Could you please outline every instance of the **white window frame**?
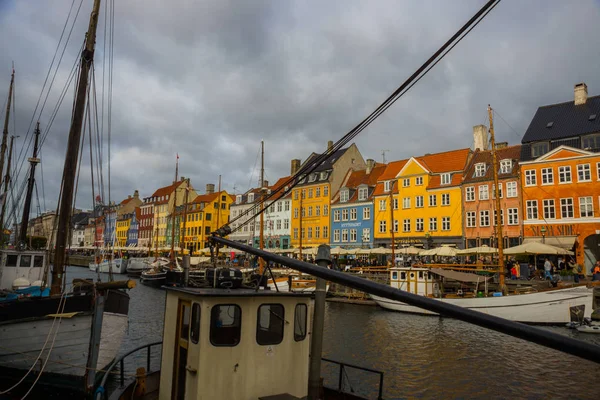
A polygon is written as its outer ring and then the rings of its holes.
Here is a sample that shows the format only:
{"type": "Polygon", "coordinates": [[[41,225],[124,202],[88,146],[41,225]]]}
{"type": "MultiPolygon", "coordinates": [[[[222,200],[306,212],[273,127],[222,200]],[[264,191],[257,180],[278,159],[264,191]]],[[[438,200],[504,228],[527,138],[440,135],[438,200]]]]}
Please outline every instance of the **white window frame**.
{"type": "Polygon", "coordinates": [[[415,207],[418,208],[423,208],[424,206],[424,197],[422,196],[416,196],[415,199],[415,207]]]}
{"type": "Polygon", "coordinates": [[[479,200],[489,200],[489,186],[487,185],[480,185],[478,186],[479,200]]]}
{"type": "Polygon", "coordinates": [[[387,221],[385,220],[380,220],[379,225],[379,233],[386,233],[387,229],[387,221]]]}
{"type": "Polygon", "coordinates": [[[470,202],[475,201],[475,187],[473,186],[469,186],[465,188],[465,201],[470,202]]]}
{"type": "Polygon", "coordinates": [[[593,198],[592,196],[586,196],[582,197],[579,197],[579,204],[580,218],[590,218],[594,217],[593,198]]]}
{"type": "Polygon", "coordinates": [[[574,218],[574,203],[573,198],[561,198],[560,201],[561,214],[561,218],[574,218]],[[564,215],[567,214],[566,216],[564,215]]]}
{"type": "Polygon", "coordinates": [[[429,231],[433,231],[431,232],[437,231],[437,217],[430,217],[429,220],[429,231]]]}
{"type": "Polygon", "coordinates": [[[349,213],[348,209],[342,209],[341,216],[342,221],[348,221],[349,219],[349,213]]]}
{"type": "Polygon", "coordinates": [[[442,193],[441,196],[442,200],[441,205],[444,206],[450,206],[450,193],[442,193]]]}
{"type": "Polygon", "coordinates": [[[411,207],[411,198],[409,197],[404,197],[403,200],[403,209],[410,209],[411,207]]]}
{"type": "Polygon", "coordinates": [[[486,172],[486,164],[484,163],[476,163],[475,166],[475,172],[474,177],[484,177],[486,172]]]}
{"type": "Polygon", "coordinates": [[[403,181],[403,187],[410,187],[410,178],[404,178],[403,181]]]}
{"type": "Polygon", "coordinates": [[[363,187],[358,189],[358,199],[359,201],[363,201],[367,199],[368,197],[368,189],[367,187],[363,187]]]}
{"type": "Polygon", "coordinates": [[[450,231],[451,229],[451,218],[446,216],[447,217],[442,217],[442,231],[450,231]]]}
{"type": "Polygon", "coordinates": [[[435,194],[430,194],[429,197],[429,207],[436,207],[437,205],[437,195],[435,194]]]}
{"type": "Polygon", "coordinates": [[[449,173],[444,173],[442,174],[441,175],[441,185],[447,185],[451,184],[451,174],[449,173]]]}
{"type": "Polygon", "coordinates": [[[543,199],[542,203],[543,209],[543,218],[546,219],[556,219],[555,199],[543,199]]]}
{"type": "Polygon", "coordinates": [[[547,168],[542,168],[541,171],[541,184],[544,185],[553,185],[554,183],[553,174],[553,170],[552,166],[547,168]]]}
{"type": "Polygon", "coordinates": [[[334,232],[334,236],[333,241],[336,242],[340,242],[340,231],[339,229],[335,229],[334,232]]]}
{"type": "Polygon", "coordinates": [[[404,219],[403,222],[403,232],[410,232],[411,230],[411,220],[409,219],[404,219]]]}
{"type": "Polygon", "coordinates": [[[539,219],[538,206],[538,201],[536,200],[526,200],[526,212],[527,220],[535,220],[539,219]]]}
{"type": "Polygon", "coordinates": [[[370,208],[368,207],[364,207],[363,210],[363,220],[370,220],[370,208]]]}
{"type": "Polygon", "coordinates": [[[347,189],[343,189],[340,193],[340,202],[344,203],[348,201],[349,199],[349,190],[347,189]]]}
{"type": "Polygon", "coordinates": [[[415,225],[415,232],[423,232],[424,230],[424,218],[416,218],[415,225]]]}
{"type": "Polygon", "coordinates": [[[569,166],[560,166],[558,167],[559,179],[559,184],[563,184],[572,183],[572,178],[571,167],[569,166]]]}
{"type": "Polygon", "coordinates": [[[508,219],[508,225],[519,225],[519,219],[518,212],[518,208],[509,208],[507,209],[508,219]]]}
{"type": "Polygon", "coordinates": [[[578,164],[577,167],[578,182],[591,182],[591,166],[588,162],[587,164],[578,164]],[[580,178],[582,174],[587,175],[587,177],[580,178]]]}
{"type": "Polygon", "coordinates": [[[333,211],[333,218],[334,222],[340,222],[341,214],[341,210],[337,209],[333,211]]]}
{"type": "Polygon", "coordinates": [[[509,198],[514,198],[518,196],[517,187],[517,182],[515,181],[508,181],[510,182],[506,182],[506,197],[509,198]]]}
{"type": "Polygon", "coordinates": [[[342,229],[341,234],[341,242],[343,243],[348,242],[348,229],[342,229]]]}
{"type": "Polygon", "coordinates": [[[466,227],[469,228],[474,228],[477,226],[476,223],[477,218],[476,213],[475,211],[470,211],[466,212],[466,227]]]}
{"type": "Polygon", "coordinates": [[[500,161],[500,173],[502,174],[506,174],[511,172],[512,170],[512,160],[510,159],[504,159],[500,161]]]}
{"type": "Polygon", "coordinates": [[[357,209],[355,208],[351,208],[350,211],[350,220],[357,220],[357,209]]]}
{"type": "Polygon", "coordinates": [[[385,199],[381,199],[380,201],[379,199],[379,211],[385,211],[386,209],[386,201],[385,199]]]}
{"type": "Polygon", "coordinates": [[[421,176],[417,177],[415,177],[415,184],[416,186],[420,186],[423,185],[423,177],[421,176]]]}
{"type": "Polygon", "coordinates": [[[525,186],[537,186],[537,171],[534,169],[524,170],[525,182],[525,186]]]}
{"type": "Polygon", "coordinates": [[[486,227],[490,226],[490,211],[488,210],[480,210],[479,215],[479,226],[482,227],[486,227]]]}

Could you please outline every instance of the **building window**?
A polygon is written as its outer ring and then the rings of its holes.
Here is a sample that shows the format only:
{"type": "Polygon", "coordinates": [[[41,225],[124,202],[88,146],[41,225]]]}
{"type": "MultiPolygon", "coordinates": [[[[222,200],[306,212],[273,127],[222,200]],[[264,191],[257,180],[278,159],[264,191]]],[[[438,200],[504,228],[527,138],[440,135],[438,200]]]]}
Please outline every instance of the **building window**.
{"type": "Polygon", "coordinates": [[[450,231],[451,229],[450,221],[450,217],[442,217],[442,231],[450,231]]]}
{"type": "Polygon", "coordinates": [[[352,208],[351,210],[350,208],[350,220],[356,220],[357,218],[357,210],[356,208],[352,208]]]}
{"type": "Polygon", "coordinates": [[[294,329],[294,341],[301,341],[305,339],[307,331],[307,304],[297,304],[295,308],[294,329]]]}
{"type": "Polygon", "coordinates": [[[363,220],[369,220],[370,218],[370,209],[369,207],[365,207],[364,209],[363,207],[363,220]]]}
{"type": "Polygon", "coordinates": [[[451,174],[449,173],[445,173],[441,175],[441,184],[444,185],[449,185],[451,182],[451,174]]]}
{"type": "Polygon", "coordinates": [[[359,188],[358,193],[358,199],[359,201],[363,201],[367,199],[368,197],[368,188],[359,188]]]}
{"type": "Polygon", "coordinates": [[[415,180],[415,185],[417,185],[418,186],[423,185],[423,177],[416,177],[415,180]]]}
{"type": "Polygon", "coordinates": [[[541,142],[539,143],[535,143],[531,145],[531,155],[534,159],[535,158],[539,157],[547,153],[549,149],[549,143],[547,142],[541,142]]]}
{"type": "Polygon", "coordinates": [[[597,180],[599,180],[600,182],[600,162],[599,162],[596,164],[597,168],[597,180]]]}
{"type": "Polygon", "coordinates": [[[442,201],[442,206],[449,206],[450,204],[450,194],[448,193],[444,193],[441,195],[442,201]]]}
{"type": "Polygon", "coordinates": [[[404,198],[403,199],[403,209],[407,209],[411,207],[411,201],[410,197],[406,197],[404,198]]]}
{"type": "Polygon", "coordinates": [[[298,228],[293,228],[293,239],[297,240],[298,238],[298,228]]]}
{"type": "Polygon", "coordinates": [[[342,212],[342,221],[348,221],[348,217],[349,213],[348,214],[348,209],[343,209],[342,212]]]}
{"type": "Polygon", "coordinates": [[[490,215],[489,210],[481,210],[480,213],[480,226],[485,227],[489,226],[490,224],[490,215]]]}
{"type": "Polygon", "coordinates": [[[309,239],[313,238],[312,237],[313,228],[312,227],[308,227],[307,232],[307,238],[309,239]]]}
{"type": "Polygon", "coordinates": [[[508,210],[507,208],[508,214],[508,225],[518,225],[519,223],[518,212],[518,208],[509,208],[508,210]]]}
{"type": "Polygon", "coordinates": [[[478,163],[476,164],[475,165],[475,170],[474,177],[482,177],[484,176],[486,171],[486,167],[485,163],[478,163]]]}
{"type": "Polygon", "coordinates": [[[385,220],[381,220],[379,224],[379,233],[385,233],[387,229],[387,222],[385,220]]]}
{"type": "Polygon", "coordinates": [[[544,219],[554,219],[556,218],[555,209],[555,203],[554,199],[544,199],[543,202],[543,213],[544,219]]]}
{"type": "Polygon", "coordinates": [[[586,197],[579,197],[580,216],[581,218],[590,217],[594,217],[593,206],[592,198],[593,197],[590,196],[586,197]]]}
{"type": "Polygon", "coordinates": [[[340,202],[347,202],[349,199],[349,190],[345,189],[340,192],[340,202]]]}
{"type": "Polygon", "coordinates": [[[323,226],[323,238],[328,238],[328,228],[327,226],[323,226]]]}
{"type": "Polygon", "coordinates": [[[324,205],[323,208],[323,216],[328,216],[328,210],[329,206],[328,205],[324,205]]]}
{"type": "Polygon", "coordinates": [[[309,206],[308,209],[308,217],[312,217],[313,211],[313,206],[309,206]]]}
{"type": "Polygon", "coordinates": [[[259,345],[274,345],[282,342],[284,333],[284,325],[285,317],[283,304],[263,304],[258,307],[257,317],[256,340],[259,345]]]}
{"type": "Polygon", "coordinates": [[[317,198],[321,196],[321,189],[320,187],[316,187],[315,190],[315,197],[317,197],[317,198]]]}
{"type": "Polygon", "coordinates": [[[537,200],[526,200],[526,205],[527,219],[530,220],[534,219],[538,219],[538,205],[537,200]]]}
{"type": "Polygon", "coordinates": [[[410,178],[404,178],[403,181],[403,187],[409,187],[410,185],[410,178]]]}
{"type": "Polygon", "coordinates": [[[328,196],[328,188],[329,190],[328,186],[324,186],[323,189],[323,196],[326,197],[328,196]]]}
{"type": "Polygon", "coordinates": [[[298,208],[294,208],[294,218],[298,218],[299,214],[299,210],[298,208]]]}
{"type": "Polygon", "coordinates": [[[582,148],[586,150],[595,150],[600,149],[600,134],[594,134],[592,135],[586,136],[582,138],[582,148]]]}
{"type": "Polygon", "coordinates": [[[500,161],[500,173],[502,174],[506,174],[511,172],[512,170],[512,160],[508,159],[504,159],[500,161]]]}
{"type": "Polygon", "coordinates": [[[466,213],[466,227],[471,228],[476,227],[476,212],[474,211],[470,211],[466,213]]]}
{"type": "Polygon", "coordinates": [[[338,229],[336,229],[332,232],[334,233],[334,237],[333,238],[334,242],[340,242],[340,230],[338,229]]]}
{"type": "Polygon", "coordinates": [[[368,228],[363,228],[362,233],[362,238],[361,236],[362,242],[370,242],[370,229],[368,228]]]}
{"type": "Polygon", "coordinates": [[[393,228],[394,232],[398,232],[399,227],[399,223],[398,220],[394,220],[393,223],[393,228]]]}
{"type": "Polygon", "coordinates": [[[241,336],[241,309],[238,305],[232,304],[227,304],[223,305],[216,305],[212,307],[211,312],[210,342],[215,346],[227,346],[231,347],[235,346],[239,343],[241,336]]]}
{"type": "Polygon", "coordinates": [[[391,182],[393,181],[385,181],[384,184],[384,190],[385,192],[389,192],[391,189],[391,182]]]}
{"type": "MultiPolygon", "coordinates": [[[[502,183],[499,183],[498,189],[499,193],[499,197],[502,198],[503,198],[503,190],[502,192],[503,187],[502,183]]],[[[492,199],[496,199],[496,191],[495,184],[492,184],[492,199]]]]}
{"type": "Polygon", "coordinates": [[[410,219],[404,219],[403,222],[403,232],[410,232],[411,230],[411,224],[410,219]]]}
{"type": "Polygon", "coordinates": [[[423,196],[416,196],[415,201],[416,199],[416,206],[417,208],[421,208],[424,207],[424,200],[423,196]]]}
{"type": "Polygon", "coordinates": [[[553,169],[551,168],[541,168],[542,185],[547,185],[552,184],[554,183],[553,178],[553,169]]]}
{"type": "Polygon", "coordinates": [[[479,200],[488,200],[489,198],[489,196],[488,185],[481,185],[478,187],[479,193],[479,200]]]}
{"type": "Polygon", "coordinates": [[[512,198],[517,197],[517,182],[512,181],[510,182],[506,182],[507,194],[507,198],[512,198]]]}
{"type": "Polygon", "coordinates": [[[422,218],[417,218],[416,221],[415,230],[418,232],[423,232],[424,230],[424,219],[422,218]]]}
{"type": "Polygon", "coordinates": [[[558,170],[559,170],[559,183],[568,183],[572,182],[571,173],[571,167],[569,166],[560,166],[558,170]]]}
{"type": "Polygon", "coordinates": [[[468,201],[475,201],[475,186],[465,187],[465,200],[468,201]]]}
{"type": "Polygon", "coordinates": [[[393,198],[393,209],[396,210],[398,209],[398,200],[397,198],[393,198]]]}
{"type": "MultiPolygon", "coordinates": [[[[504,214],[502,208],[500,211],[500,215],[501,225],[505,225],[504,220],[504,214]]],[[[494,225],[495,227],[498,221],[498,215],[496,210],[494,210],[494,225]]]]}
{"type": "Polygon", "coordinates": [[[577,165],[578,177],[578,182],[587,182],[591,181],[591,169],[590,164],[579,164],[581,165],[577,165]]]}
{"type": "Polygon", "coordinates": [[[321,227],[317,226],[315,228],[315,238],[319,239],[320,237],[320,228],[321,227]]]}
{"type": "Polygon", "coordinates": [[[320,216],[321,208],[320,206],[315,206],[315,214],[316,216],[320,216]]]}
{"type": "Polygon", "coordinates": [[[348,242],[348,230],[346,229],[344,229],[340,232],[342,232],[341,237],[341,241],[344,242],[348,242]]]}
{"type": "Polygon", "coordinates": [[[437,217],[430,217],[429,220],[429,230],[432,231],[437,231],[437,217]]]}
{"type": "Polygon", "coordinates": [[[537,185],[537,181],[536,170],[526,170],[525,173],[525,186],[533,186],[537,185]]]}
{"type": "Polygon", "coordinates": [[[573,200],[572,198],[562,198],[564,199],[560,199],[561,205],[561,218],[572,218],[574,217],[573,200]]]}
{"type": "Polygon", "coordinates": [[[350,232],[350,242],[357,242],[357,230],[355,229],[351,229],[350,232]]]}
{"type": "Polygon", "coordinates": [[[288,230],[289,228],[289,219],[284,219],[284,225],[283,229],[288,230]]]}
{"type": "Polygon", "coordinates": [[[430,207],[434,207],[437,206],[437,195],[433,194],[429,195],[429,205],[430,207]]]}
{"type": "Polygon", "coordinates": [[[386,200],[384,199],[380,200],[379,201],[379,210],[381,211],[385,211],[386,209],[386,200]]]}

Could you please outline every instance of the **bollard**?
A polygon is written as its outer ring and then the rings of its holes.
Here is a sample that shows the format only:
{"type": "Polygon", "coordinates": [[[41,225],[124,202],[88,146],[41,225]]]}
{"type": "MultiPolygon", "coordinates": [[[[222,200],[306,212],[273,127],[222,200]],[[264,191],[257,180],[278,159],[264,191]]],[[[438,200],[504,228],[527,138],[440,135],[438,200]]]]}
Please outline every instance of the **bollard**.
{"type": "Polygon", "coordinates": [[[189,279],[190,259],[190,255],[188,254],[184,254],[182,258],[183,278],[183,287],[187,287],[189,283],[189,279]]]}
{"type": "MultiPolygon", "coordinates": [[[[324,322],[326,287],[326,280],[321,278],[317,278],[316,283],[312,333],[311,342],[311,351],[309,371],[309,377],[308,398],[312,400],[316,400],[320,398],[321,386],[321,362],[324,322]]],[[[328,245],[320,245],[318,249],[316,260],[318,266],[326,269],[331,262],[330,249],[328,245]]]]}

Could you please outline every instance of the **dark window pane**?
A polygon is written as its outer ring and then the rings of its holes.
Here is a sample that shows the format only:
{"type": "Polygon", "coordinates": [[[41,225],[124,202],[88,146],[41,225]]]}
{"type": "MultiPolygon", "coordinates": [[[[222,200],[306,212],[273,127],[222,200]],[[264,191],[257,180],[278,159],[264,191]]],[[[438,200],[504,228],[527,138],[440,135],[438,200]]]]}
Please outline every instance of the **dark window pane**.
{"type": "Polygon", "coordinates": [[[259,345],[268,345],[279,344],[283,340],[284,324],[284,307],[280,304],[263,304],[258,308],[257,323],[256,340],[259,345]]]}
{"type": "Polygon", "coordinates": [[[307,320],[307,304],[297,304],[295,308],[294,329],[294,341],[300,341],[304,340],[306,336],[307,320]]]}
{"type": "Polygon", "coordinates": [[[180,336],[181,338],[186,340],[189,338],[190,318],[190,308],[187,304],[182,304],[181,317],[181,331],[180,336]]]}
{"type": "Polygon", "coordinates": [[[191,341],[195,344],[197,344],[199,340],[200,332],[200,306],[198,303],[194,303],[192,307],[192,313],[191,336],[191,341]]]}
{"type": "Polygon", "coordinates": [[[31,255],[21,255],[20,261],[19,263],[19,267],[30,267],[31,265],[31,255]]]}
{"type": "Polygon", "coordinates": [[[17,262],[18,256],[16,255],[10,254],[8,255],[7,256],[6,263],[6,267],[15,267],[17,266],[17,262]]]}
{"type": "Polygon", "coordinates": [[[241,308],[237,305],[230,304],[228,305],[216,305],[211,310],[211,319],[210,340],[213,345],[218,346],[235,346],[240,342],[241,336],[241,308]]]}
{"type": "Polygon", "coordinates": [[[42,267],[44,266],[43,261],[44,257],[42,256],[34,256],[34,267],[42,267]]]}

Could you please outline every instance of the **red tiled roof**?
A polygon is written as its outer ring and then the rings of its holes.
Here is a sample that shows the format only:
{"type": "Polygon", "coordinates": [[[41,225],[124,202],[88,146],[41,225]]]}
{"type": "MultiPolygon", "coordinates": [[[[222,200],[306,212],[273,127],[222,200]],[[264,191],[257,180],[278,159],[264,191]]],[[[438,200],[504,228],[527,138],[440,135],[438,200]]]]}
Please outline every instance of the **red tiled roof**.
{"type": "Polygon", "coordinates": [[[461,184],[463,175],[461,171],[461,173],[453,173],[451,176],[451,180],[450,184],[441,185],[441,175],[435,175],[431,176],[427,189],[434,189],[448,187],[458,186],[461,184]]]}
{"type": "Polygon", "coordinates": [[[395,179],[400,170],[405,166],[409,159],[404,160],[394,161],[387,164],[385,171],[379,176],[378,181],[385,181],[395,179]]]}
{"type": "Polygon", "coordinates": [[[175,188],[182,184],[185,180],[183,180],[176,182],[171,184],[171,185],[160,188],[155,191],[151,197],[159,197],[169,195],[175,190],[175,188]]]}
{"type": "Polygon", "coordinates": [[[454,150],[440,153],[430,154],[414,158],[433,173],[439,173],[457,171],[463,171],[468,160],[468,157],[471,151],[469,148],[454,150]]]}
{"type": "MultiPolygon", "coordinates": [[[[275,201],[280,199],[283,197],[284,189],[284,184],[289,180],[291,176],[289,176],[285,177],[279,178],[275,184],[269,187],[273,193],[279,189],[281,189],[279,192],[274,195],[273,196],[269,201],[275,201]]],[[[291,196],[291,192],[284,196],[287,197],[291,196]]]]}
{"type": "Polygon", "coordinates": [[[195,204],[206,203],[210,203],[219,196],[219,193],[214,193],[210,194],[207,194],[199,195],[191,202],[189,203],[195,204]]]}
{"type": "MultiPolygon", "coordinates": [[[[383,174],[387,167],[385,164],[377,164],[372,170],[370,174],[366,174],[366,170],[360,170],[356,171],[350,170],[346,179],[342,186],[342,187],[354,189],[363,184],[372,187],[377,186],[377,182],[382,173],[383,174]]],[[[354,202],[358,200],[358,190],[355,190],[351,197],[348,200],[348,202],[354,202]]],[[[338,203],[340,190],[332,197],[332,203],[338,203]]],[[[375,191],[372,191],[368,199],[372,197],[375,191]]]]}

